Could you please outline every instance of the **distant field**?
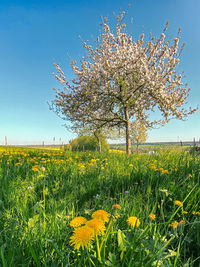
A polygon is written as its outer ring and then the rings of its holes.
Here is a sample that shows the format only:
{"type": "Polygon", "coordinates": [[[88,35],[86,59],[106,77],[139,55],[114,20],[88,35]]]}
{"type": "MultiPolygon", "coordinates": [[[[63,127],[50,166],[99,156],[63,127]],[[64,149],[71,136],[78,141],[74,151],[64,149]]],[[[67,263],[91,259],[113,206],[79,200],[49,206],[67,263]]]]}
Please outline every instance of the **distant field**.
{"type": "Polygon", "coordinates": [[[196,155],[191,155],[186,149],[159,150],[153,155],[146,153],[134,154],[129,156],[115,149],[106,154],[101,154],[88,152],[82,153],[72,153],[57,149],[47,149],[6,147],[0,147],[0,265],[4,267],[9,266],[125,266],[200,266],[200,190],[199,186],[200,178],[200,158],[196,155]]]}

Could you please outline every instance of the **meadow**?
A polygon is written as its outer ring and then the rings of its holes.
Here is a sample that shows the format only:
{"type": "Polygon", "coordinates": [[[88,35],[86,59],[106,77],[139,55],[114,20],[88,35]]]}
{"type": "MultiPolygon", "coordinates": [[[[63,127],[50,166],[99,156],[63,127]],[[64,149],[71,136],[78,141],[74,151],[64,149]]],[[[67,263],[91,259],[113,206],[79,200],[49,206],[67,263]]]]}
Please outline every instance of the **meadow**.
{"type": "Polygon", "coordinates": [[[2,148],[0,150],[0,261],[2,267],[13,266],[128,266],[200,266],[200,159],[198,155],[192,155],[183,149],[161,151],[152,155],[146,154],[133,154],[128,156],[122,152],[112,151],[102,154],[87,152],[82,153],[68,152],[58,149],[2,148]]]}

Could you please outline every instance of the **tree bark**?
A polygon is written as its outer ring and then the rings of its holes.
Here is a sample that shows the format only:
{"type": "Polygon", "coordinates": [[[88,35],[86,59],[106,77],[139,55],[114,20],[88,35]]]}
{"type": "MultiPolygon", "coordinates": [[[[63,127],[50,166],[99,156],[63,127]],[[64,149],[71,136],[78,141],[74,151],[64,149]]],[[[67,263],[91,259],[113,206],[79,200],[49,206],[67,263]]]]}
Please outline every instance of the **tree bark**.
{"type": "Polygon", "coordinates": [[[102,151],[101,141],[99,136],[97,132],[94,132],[94,136],[96,137],[98,143],[99,149],[100,154],[102,151]]]}
{"type": "Polygon", "coordinates": [[[130,131],[130,122],[128,109],[129,108],[125,107],[124,112],[125,112],[126,126],[126,151],[127,155],[130,155],[131,153],[131,146],[130,131]]]}

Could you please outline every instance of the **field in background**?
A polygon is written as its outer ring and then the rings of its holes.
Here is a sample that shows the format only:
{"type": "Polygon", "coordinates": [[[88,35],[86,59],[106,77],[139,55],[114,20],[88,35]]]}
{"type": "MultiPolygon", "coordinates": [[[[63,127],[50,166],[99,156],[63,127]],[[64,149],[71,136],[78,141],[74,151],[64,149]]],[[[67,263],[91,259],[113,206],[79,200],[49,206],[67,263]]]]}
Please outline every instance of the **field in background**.
{"type": "MultiPolygon", "coordinates": [[[[0,256],[1,266],[139,266],[199,266],[200,262],[199,254],[200,248],[200,159],[198,155],[192,155],[183,149],[179,150],[159,150],[153,155],[146,153],[135,154],[128,156],[121,152],[102,154],[86,152],[82,153],[72,153],[57,149],[48,149],[0,147],[0,256]],[[103,221],[104,226],[89,243],[78,250],[70,242],[70,237],[74,236],[75,230],[70,224],[72,219],[81,216],[89,221],[96,210],[102,210],[110,214],[109,221],[103,221]],[[136,218],[136,224],[130,224],[130,218],[136,218]]],[[[80,234],[75,242],[81,242],[80,234]]]]}

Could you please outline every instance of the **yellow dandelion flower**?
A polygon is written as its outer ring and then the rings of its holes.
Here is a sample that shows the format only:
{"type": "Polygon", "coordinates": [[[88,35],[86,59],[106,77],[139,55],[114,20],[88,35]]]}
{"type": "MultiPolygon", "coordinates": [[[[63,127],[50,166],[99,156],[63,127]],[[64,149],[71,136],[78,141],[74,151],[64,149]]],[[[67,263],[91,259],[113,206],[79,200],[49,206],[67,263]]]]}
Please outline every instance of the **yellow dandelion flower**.
{"type": "Polygon", "coordinates": [[[188,178],[192,178],[193,177],[192,174],[187,175],[190,177],[188,178]]]}
{"type": "Polygon", "coordinates": [[[133,164],[129,164],[129,167],[133,167],[133,164]]]}
{"type": "Polygon", "coordinates": [[[84,217],[78,216],[80,217],[76,217],[70,222],[70,226],[74,228],[78,227],[86,223],[87,221],[84,217]]]}
{"type": "Polygon", "coordinates": [[[188,212],[187,211],[183,211],[182,214],[188,214],[188,212]]]}
{"type": "Polygon", "coordinates": [[[140,223],[140,222],[139,218],[135,217],[136,216],[132,216],[127,219],[127,223],[133,227],[139,227],[140,223]]]}
{"type": "Polygon", "coordinates": [[[178,227],[179,223],[177,221],[175,221],[173,222],[168,226],[175,228],[174,229],[178,227]]]}
{"type": "Polygon", "coordinates": [[[181,220],[179,223],[180,225],[184,225],[186,223],[185,220],[181,220]]]}
{"type": "Polygon", "coordinates": [[[94,233],[98,235],[102,233],[105,229],[105,226],[103,221],[98,219],[94,219],[87,221],[86,226],[87,226],[93,229],[94,233]]]}
{"type": "Polygon", "coordinates": [[[150,215],[149,213],[149,217],[151,220],[155,220],[156,217],[155,214],[151,213],[150,215]]]}
{"type": "Polygon", "coordinates": [[[87,226],[80,226],[82,227],[75,228],[75,229],[72,236],[70,238],[70,244],[74,246],[75,249],[79,249],[81,247],[82,249],[86,248],[91,244],[94,239],[94,230],[91,228],[87,226]]]}
{"type": "Polygon", "coordinates": [[[114,204],[112,207],[112,209],[121,209],[121,206],[118,204],[114,204]]]}
{"type": "Polygon", "coordinates": [[[103,167],[102,165],[101,170],[104,170],[104,166],[103,167]]]}
{"type": "Polygon", "coordinates": [[[106,211],[102,210],[98,210],[96,211],[92,214],[92,218],[95,218],[103,221],[104,222],[108,222],[109,220],[109,215],[106,211]]]}
{"type": "Polygon", "coordinates": [[[181,201],[177,200],[176,201],[175,199],[174,204],[178,206],[182,206],[183,204],[181,201]]]}

